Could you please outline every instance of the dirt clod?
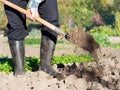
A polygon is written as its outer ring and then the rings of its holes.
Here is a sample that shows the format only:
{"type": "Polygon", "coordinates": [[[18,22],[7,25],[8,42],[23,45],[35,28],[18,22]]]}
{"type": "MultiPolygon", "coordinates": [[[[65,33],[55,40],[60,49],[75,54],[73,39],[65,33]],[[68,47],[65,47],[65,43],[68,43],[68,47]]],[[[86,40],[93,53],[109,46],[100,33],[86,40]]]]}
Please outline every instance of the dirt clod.
{"type": "Polygon", "coordinates": [[[66,37],[67,40],[74,44],[79,48],[81,48],[87,51],[91,54],[92,54],[95,59],[98,59],[96,51],[96,50],[101,48],[100,47],[99,45],[91,35],[84,31],[83,30],[81,26],[80,26],[76,28],[75,29],[70,31],[71,32],[67,32],[66,37]]]}
{"type": "Polygon", "coordinates": [[[61,81],[61,80],[65,79],[63,75],[60,73],[58,73],[56,77],[57,79],[57,80],[61,81]]]}

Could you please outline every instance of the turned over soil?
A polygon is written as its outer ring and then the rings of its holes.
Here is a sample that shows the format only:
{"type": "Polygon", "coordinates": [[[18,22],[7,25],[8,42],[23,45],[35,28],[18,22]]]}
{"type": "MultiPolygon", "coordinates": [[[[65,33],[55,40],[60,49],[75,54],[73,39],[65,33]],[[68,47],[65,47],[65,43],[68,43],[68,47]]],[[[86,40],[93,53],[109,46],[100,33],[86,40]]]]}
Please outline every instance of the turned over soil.
{"type": "Polygon", "coordinates": [[[26,72],[26,74],[21,76],[14,77],[12,73],[8,74],[2,73],[0,73],[0,82],[1,80],[0,86],[0,90],[120,90],[120,49],[108,48],[101,48],[102,53],[98,55],[99,57],[99,59],[98,63],[94,62],[86,63],[73,63],[65,65],[55,65],[53,66],[57,71],[61,72],[65,75],[65,79],[60,81],[59,81],[55,78],[53,78],[47,74],[41,71],[33,72],[26,72]]]}

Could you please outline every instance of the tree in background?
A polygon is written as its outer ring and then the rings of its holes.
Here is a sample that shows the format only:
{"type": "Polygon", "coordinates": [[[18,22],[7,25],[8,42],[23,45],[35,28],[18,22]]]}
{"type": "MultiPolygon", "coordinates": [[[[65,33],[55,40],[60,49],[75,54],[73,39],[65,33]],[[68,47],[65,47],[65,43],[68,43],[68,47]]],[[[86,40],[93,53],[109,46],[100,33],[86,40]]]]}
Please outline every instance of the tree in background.
{"type": "Polygon", "coordinates": [[[120,0],[93,0],[95,1],[91,0],[87,0],[89,1],[86,1],[88,6],[87,8],[90,10],[91,10],[100,14],[100,16],[104,19],[105,25],[111,26],[111,28],[114,28],[117,32],[118,35],[120,32],[120,0]]]}
{"type": "Polygon", "coordinates": [[[75,26],[82,25],[84,27],[88,27],[88,29],[94,26],[94,22],[91,21],[91,19],[94,15],[98,15],[99,13],[99,15],[103,20],[105,25],[110,26],[112,27],[110,28],[116,28],[118,32],[119,30],[120,32],[120,13],[119,15],[120,9],[120,0],[58,0],[59,6],[60,17],[60,21],[62,28],[65,27],[65,29],[69,30],[70,28],[69,23],[73,22],[71,23],[73,24],[74,23],[75,26]]]}
{"type": "MultiPolygon", "coordinates": [[[[60,19],[59,19],[61,27],[64,31],[67,31],[75,27],[76,26],[82,25],[82,26],[87,28],[89,29],[94,26],[94,22],[92,21],[91,20],[93,16],[98,14],[103,18],[105,25],[111,26],[111,27],[116,29],[119,34],[120,30],[120,0],[58,0],[59,12],[60,19]]],[[[0,15],[0,28],[4,28],[6,26],[7,20],[5,15],[4,12],[3,4],[1,2],[0,4],[0,8],[1,6],[0,13],[3,13],[1,14],[0,15]]],[[[34,23],[28,20],[27,26],[28,25],[29,27],[29,24],[34,23]]]]}
{"type": "Polygon", "coordinates": [[[93,14],[93,11],[88,10],[87,7],[86,3],[84,2],[87,0],[58,0],[59,8],[60,21],[61,25],[62,28],[67,31],[68,30],[69,30],[74,27],[77,26],[82,25],[86,25],[91,23],[88,23],[90,18],[93,14]]]}

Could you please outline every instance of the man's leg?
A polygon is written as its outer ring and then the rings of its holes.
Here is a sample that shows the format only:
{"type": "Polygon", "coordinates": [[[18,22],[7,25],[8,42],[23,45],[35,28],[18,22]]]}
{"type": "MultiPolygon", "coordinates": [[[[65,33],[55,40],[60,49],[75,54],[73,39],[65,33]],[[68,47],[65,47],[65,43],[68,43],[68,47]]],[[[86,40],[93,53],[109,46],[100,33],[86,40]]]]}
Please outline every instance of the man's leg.
{"type": "MultiPolygon", "coordinates": [[[[8,21],[8,26],[7,24],[8,29],[9,29],[7,33],[8,41],[11,53],[14,63],[14,75],[20,75],[25,73],[25,69],[24,65],[25,57],[24,40],[24,37],[28,34],[26,30],[26,19],[25,15],[5,5],[5,10],[8,21]]],[[[27,2],[27,0],[8,0],[11,2],[17,5],[23,7],[21,8],[26,8],[27,2]]]]}
{"type": "MultiPolygon", "coordinates": [[[[40,53],[40,65],[39,70],[45,71],[47,73],[53,76],[53,77],[57,77],[60,76],[60,78],[63,78],[62,74],[56,72],[52,67],[52,61],[54,52],[57,39],[57,33],[56,33],[52,31],[48,28],[44,26],[43,25],[41,32],[42,33],[40,53]]],[[[38,10],[42,18],[56,26],[59,26],[58,19],[58,11],[57,4],[57,0],[46,0],[39,5],[39,9],[38,10]]]]}

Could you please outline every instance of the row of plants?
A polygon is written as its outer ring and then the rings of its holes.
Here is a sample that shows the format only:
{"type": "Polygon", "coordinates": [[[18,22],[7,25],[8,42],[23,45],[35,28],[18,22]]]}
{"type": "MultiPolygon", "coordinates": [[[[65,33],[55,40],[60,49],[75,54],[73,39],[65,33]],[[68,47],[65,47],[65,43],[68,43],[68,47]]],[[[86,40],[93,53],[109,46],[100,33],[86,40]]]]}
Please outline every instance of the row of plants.
{"type": "MultiPolygon", "coordinates": [[[[98,33],[99,31],[97,33],[93,31],[95,33],[90,33],[93,37],[99,44],[101,47],[109,47],[116,48],[120,48],[120,43],[111,43],[109,39],[111,37],[108,35],[106,35],[102,33],[98,33]]],[[[25,40],[25,44],[28,45],[40,45],[41,39],[39,38],[26,38],[25,40]]],[[[59,40],[58,38],[57,44],[65,44],[63,43],[72,44],[70,43],[69,43],[64,40],[59,40]]]]}
{"type": "MultiPolygon", "coordinates": [[[[73,62],[77,63],[84,62],[89,62],[94,61],[93,57],[91,55],[87,54],[83,55],[77,56],[68,55],[70,56],[54,56],[53,59],[52,63],[55,64],[64,64],[75,63],[73,62]]],[[[14,67],[12,58],[8,57],[1,56],[0,59],[0,72],[7,72],[5,73],[13,72],[13,67],[14,67]]],[[[26,71],[37,71],[39,66],[40,60],[39,58],[32,56],[34,57],[26,57],[25,67],[26,71]]]]}

